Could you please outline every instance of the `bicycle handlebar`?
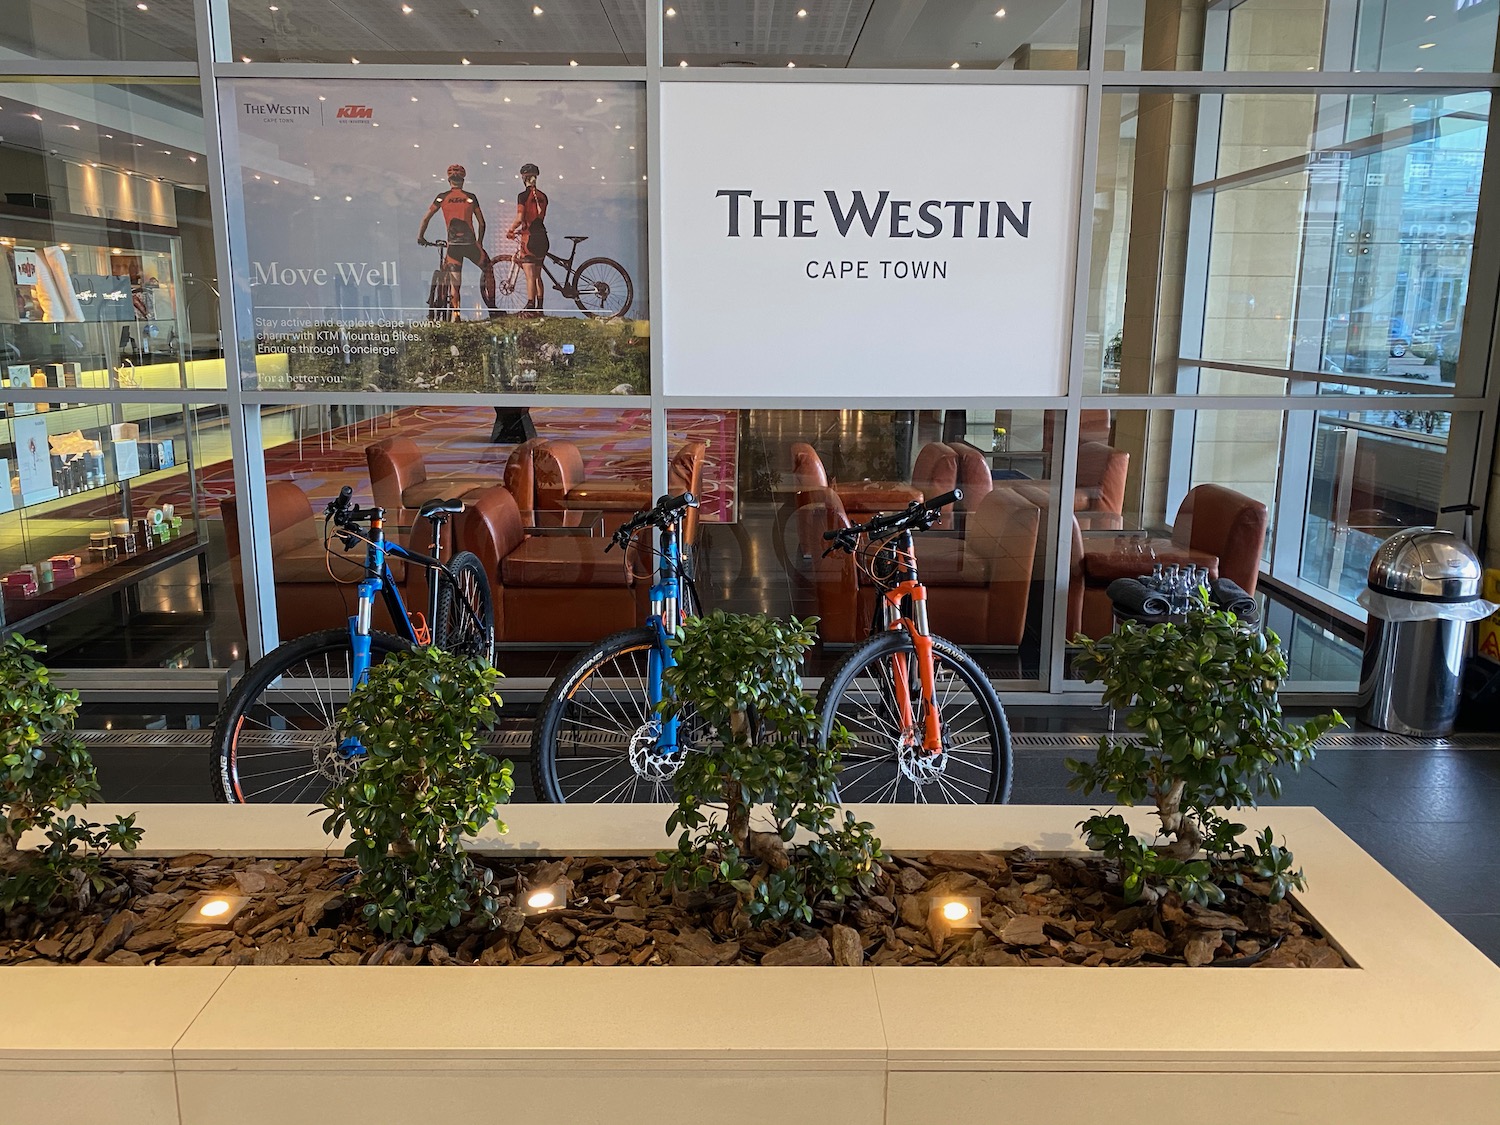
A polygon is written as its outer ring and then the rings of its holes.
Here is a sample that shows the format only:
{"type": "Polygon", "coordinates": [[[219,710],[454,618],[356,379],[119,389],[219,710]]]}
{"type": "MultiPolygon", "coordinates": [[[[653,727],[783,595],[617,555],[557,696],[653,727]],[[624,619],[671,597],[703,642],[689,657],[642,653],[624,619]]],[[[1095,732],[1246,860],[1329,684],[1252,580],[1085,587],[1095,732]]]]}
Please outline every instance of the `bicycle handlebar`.
{"type": "Polygon", "coordinates": [[[832,544],[824,553],[825,556],[835,550],[853,550],[861,534],[874,538],[886,533],[913,530],[926,531],[940,518],[941,510],[961,500],[963,496],[962,489],[954,489],[930,500],[914,501],[901,511],[882,516],[877,516],[863,524],[852,524],[848,527],[825,531],[822,538],[832,544]]]}
{"type": "Polygon", "coordinates": [[[611,543],[605,547],[606,552],[617,546],[624,547],[636,531],[650,524],[662,528],[677,522],[685,510],[699,507],[699,501],[690,491],[675,496],[663,495],[651,509],[638,512],[618,528],[611,537],[611,543]]]}
{"type": "Polygon", "coordinates": [[[331,520],[337,527],[344,528],[356,527],[360,522],[375,516],[383,516],[383,509],[378,507],[366,509],[351,503],[353,491],[352,486],[344,485],[336,499],[329,502],[325,509],[325,522],[331,520]]]}

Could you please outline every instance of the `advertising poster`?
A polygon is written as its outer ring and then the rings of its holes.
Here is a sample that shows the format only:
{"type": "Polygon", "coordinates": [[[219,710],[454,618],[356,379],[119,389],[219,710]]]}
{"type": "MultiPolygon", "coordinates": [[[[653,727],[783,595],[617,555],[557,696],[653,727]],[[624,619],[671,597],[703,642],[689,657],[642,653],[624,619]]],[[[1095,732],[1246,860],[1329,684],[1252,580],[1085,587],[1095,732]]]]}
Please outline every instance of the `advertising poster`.
{"type": "Polygon", "coordinates": [[[665,388],[670,394],[810,396],[923,396],[939,388],[947,396],[1051,396],[1065,394],[1077,239],[1084,96],[1077,87],[672,83],[662,86],[662,218],[665,388]]]}
{"type": "Polygon", "coordinates": [[[240,286],[250,292],[260,389],[457,390],[571,393],[646,393],[650,390],[644,89],[636,83],[373,81],[279,79],[230,82],[223,104],[226,144],[236,145],[247,238],[233,265],[240,286]]]}
{"type": "Polygon", "coordinates": [[[46,418],[35,416],[15,419],[13,423],[21,504],[28,505],[56,498],[59,494],[53,478],[46,418]]]}

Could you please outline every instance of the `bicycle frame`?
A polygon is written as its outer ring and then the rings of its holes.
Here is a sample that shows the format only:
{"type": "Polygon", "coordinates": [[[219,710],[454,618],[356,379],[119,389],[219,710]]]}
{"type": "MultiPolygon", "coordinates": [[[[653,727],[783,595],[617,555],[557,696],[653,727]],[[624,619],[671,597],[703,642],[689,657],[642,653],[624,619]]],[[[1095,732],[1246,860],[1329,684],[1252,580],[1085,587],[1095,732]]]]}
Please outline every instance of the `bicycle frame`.
{"type": "MultiPolygon", "coordinates": [[[[665,698],[664,671],[676,664],[667,641],[680,624],[680,589],[678,575],[680,560],[680,549],[675,525],[669,525],[661,531],[660,562],[656,580],[650,589],[650,613],[648,624],[655,634],[655,642],[648,656],[648,699],[654,707],[665,698]]],[[[658,752],[668,755],[678,753],[679,718],[676,714],[660,718],[661,728],[657,744],[658,752]]]]}
{"type": "MultiPolygon", "coordinates": [[[[912,641],[918,666],[918,677],[924,712],[921,747],[929,754],[939,754],[942,749],[941,732],[935,695],[935,673],[932,655],[933,647],[927,612],[927,592],[917,575],[913,534],[907,530],[880,548],[879,554],[889,556],[896,564],[896,582],[881,586],[880,610],[882,628],[889,630],[905,629],[912,641]],[[903,609],[908,598],[911,609],[909,613],[903,609]]],[[[898,712],[903,730],[912,732],[914,721],[906,654],[893,654],[893,684],[898,712]]]]}
{"type": "MultiPolygon", "coordinates": [[[[384,509],[377,508],[371,513],[365,565],[366,576],[358,584],[358,600],[356,613],[348,619],[352,651],[351,690],[364,683],[371,667],[371,637],[374,601],[377,595],[382,597],[399,635],[415,644],[427,643],[436,622],[439,584],[435,579],[428,582],[428,612],[424,630],[415,625],[390,571],[388,557],[393,556],[426,569],[429,573],[440,572],[453,582],[453,573],[438,559],[387,541],[384,535],[384,509]]],[[[348,739],[339,748],[348,757],[365,751],[356,739],[348,739]]],[[[440,534],[441,523],[434,523],[435,544],[440,534]]]]}

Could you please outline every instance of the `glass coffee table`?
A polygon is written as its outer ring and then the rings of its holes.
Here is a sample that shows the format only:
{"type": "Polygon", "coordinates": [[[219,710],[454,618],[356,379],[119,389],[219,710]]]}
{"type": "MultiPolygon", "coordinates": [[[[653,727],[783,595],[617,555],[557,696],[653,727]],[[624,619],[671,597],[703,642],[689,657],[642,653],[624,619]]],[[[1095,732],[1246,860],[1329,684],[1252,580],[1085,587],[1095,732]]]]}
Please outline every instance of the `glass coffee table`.
{"type": "Polygon", "coordinates": [[[588,537],[602,536],[604,532],[604,514],[602,510],[581,509],[577,510],[521,510],[520,514],[526,533],[533,535],[573,536],[588,537]]]}

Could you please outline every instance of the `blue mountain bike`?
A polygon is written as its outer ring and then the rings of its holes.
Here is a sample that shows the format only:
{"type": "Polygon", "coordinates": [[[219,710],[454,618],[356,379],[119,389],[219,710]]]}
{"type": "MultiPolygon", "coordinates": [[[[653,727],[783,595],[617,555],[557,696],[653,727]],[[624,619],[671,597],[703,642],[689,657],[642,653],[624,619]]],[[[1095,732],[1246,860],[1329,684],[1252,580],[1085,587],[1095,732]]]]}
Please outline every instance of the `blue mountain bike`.
{"type": "Polygon", "coordinates": [[[611,546],[628,548],[639,529],[653,527],[660,531],[656,578],[650,592],[650,613],[647,625],[614,634],[584,652],[555,681],[544,700],[532,734],[532,756],[539,792],[554,803],[671,802],[672,780],[686,753],[693,749],[695,724],[690,713],[663,718],[655,708],[663,697],[663,671],[675,663],[667,642],[682,620],[699,612],[697,593],[680,547],[679,528],[684,513],[699,504],[691,492],[663,498],[651,510],[638,513],[615,532],[611,546]]]}
{"type": "Polygon", "coordinates": [[[346,629],[314,632],[278,646],[246,671],[216,719],[211,754],[211,783],[217,799],[230,803],[318,802],[334,781],[356,767],[365,749],[356,741],[338,737],[337,714],[372,666],[388,656],[423,643],[488,660],[494,657],[494,626],[489,583],[479,558],[463,551],[441,562],[442,525],[464,508],[461,500],[432,500],[418,511],[434,530],[430,557],[385,539],[385,510],[352,505],[352,489],[346,486],[325,510],[324,544],[331,556],[336,539],[346,552],[364,546],[364,578],[358,582],[358,606],[346,629]],[[427,615],[409,612],[388,563],[392,556],[427,572],[427,615]],[[372,629],[376,596],[383,598],[397,635],[372,629]]]}

